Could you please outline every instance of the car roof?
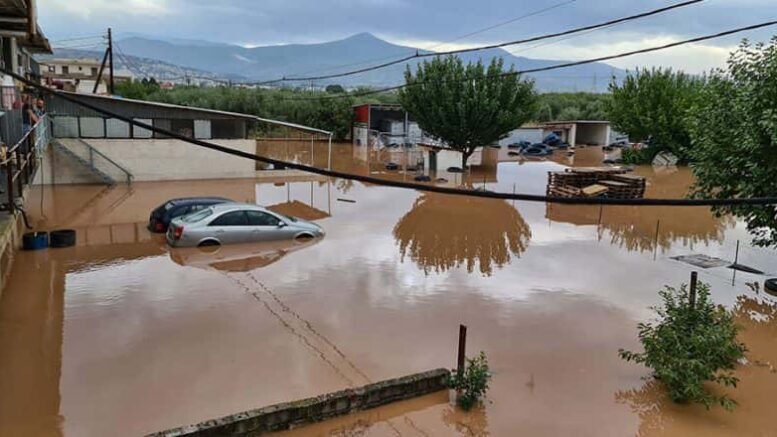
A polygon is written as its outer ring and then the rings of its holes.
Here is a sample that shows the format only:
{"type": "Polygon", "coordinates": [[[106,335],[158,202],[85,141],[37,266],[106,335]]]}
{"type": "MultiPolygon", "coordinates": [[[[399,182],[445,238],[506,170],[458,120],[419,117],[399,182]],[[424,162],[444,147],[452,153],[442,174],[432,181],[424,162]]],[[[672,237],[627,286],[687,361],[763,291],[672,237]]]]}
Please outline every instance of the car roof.
{"type": "Polygon", "coordinates": [[[243,203],[224,203],[222,204],[217,204],[210,207],[214,212],[221,212],[235,210],[254,210],[268,212],[272,212],[261,206],[255,204],[243,203]]]}
{"type": "Polygon", "coordinates": [[[172,199],[167,202],[174,205],[182,205],[195,203],[208,202],[233,202],[229,199],[218,197],[189,197],[187,198],[180,198],[172,199]]]}

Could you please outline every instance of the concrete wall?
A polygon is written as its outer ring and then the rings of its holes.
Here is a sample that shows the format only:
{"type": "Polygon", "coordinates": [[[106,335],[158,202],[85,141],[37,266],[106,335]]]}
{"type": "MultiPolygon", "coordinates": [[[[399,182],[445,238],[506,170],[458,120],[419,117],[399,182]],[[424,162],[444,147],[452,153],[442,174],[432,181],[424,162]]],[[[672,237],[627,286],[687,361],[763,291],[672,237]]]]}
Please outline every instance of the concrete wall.
{"type": "MultiPolygon", "coordinates": [[[[21,242],[23,233],[27,232],[23,222],[22,217],[19,213],[14,214],[10,214],[6,212],[0,212],[0,251],[0,297],[2,297],[2,293],[9,278],[17,249],[21,246],[21,242]]],[[[25,187],[25,192],[29,190],[25,187]]]]}
{"type": "MultiPolygon", "coordinates": [[[[255,176],[255,161],[203,148],[176,139],[147,139],[141,140],[119,139],[88,139],[88,143],[105,155],[129,171],[134,177],[134,181],[154,181],[208,179],[251,178],[255,176]]],[[[35,184],[77,184],[100,183],[100,179],[76,161],[58,152],[53,148],[49,148],[44,156],[43,165],[35,180],[35,184]]],[[[211,140],[216,144],[249,153],[256,153],[256,141],[251,139],[233,139],[231,140],[211,140]]],[[[98,161],[98,167],[119,181],[123,182],[123,174],[108,163],[98,161]]],[[[74,150],[80,149],[75,139],[59,139],[60,143],[74,150]]]]}
{"type": "Polygon", "coordinates": [[[380,382],[357,388],[335,392],[312,398],[270,406],[200,423],[151,434],[147,437],[210,436],[232,436],[247,437],[269,432],[284,430],[338,416],[440,391],[446,389],[446,381],[450,372],[444,368],[426,372],[380,382]]]}

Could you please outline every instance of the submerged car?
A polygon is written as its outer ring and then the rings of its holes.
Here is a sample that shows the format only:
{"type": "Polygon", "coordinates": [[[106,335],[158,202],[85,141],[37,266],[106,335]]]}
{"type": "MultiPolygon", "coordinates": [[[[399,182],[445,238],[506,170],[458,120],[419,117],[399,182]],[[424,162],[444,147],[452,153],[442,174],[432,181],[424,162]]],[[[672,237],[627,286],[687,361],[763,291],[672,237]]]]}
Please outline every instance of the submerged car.
{"type": "Polygon", "coordinates": [[[212,206],[202,210],[173,220],[168,229],[166,237],[169,244],[174,247],[195,247],[303,238],[315,238],[324,236],[325,232],[319,225],[297,218],[276,213],[258,205],[227,203],[212,206]]]}
{"type": "Polygon", "coordinates": [[[190,197],[188,198],[180,198],[169,200],[152,211],[149,219],[148,228],[151,232],[158,233],[165,233],[167,230],[171,221],[176,218],[202,210],[213,205],[232,202],[231,200],[219,197],[190,197]]]}

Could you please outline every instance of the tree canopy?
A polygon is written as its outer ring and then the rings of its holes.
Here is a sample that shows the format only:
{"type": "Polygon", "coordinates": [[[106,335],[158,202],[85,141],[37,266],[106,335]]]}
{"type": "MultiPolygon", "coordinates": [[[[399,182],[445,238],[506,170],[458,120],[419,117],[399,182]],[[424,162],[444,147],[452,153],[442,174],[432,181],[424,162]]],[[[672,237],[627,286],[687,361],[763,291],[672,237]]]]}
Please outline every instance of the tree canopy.
{"type": "MultiPolygon", "coordinates": [[[[752,45],[746,41],[729,57],[727,69],[714,71],[689,110],[688,124],[692,143],[690,151],[694,164],[692,168],[697,180],[694,191],[697,196],[722,198],[775,196],[777,192],[777,36],[768,44],[752,45]]],[[[777,205],[765,206],[737,206],[716,208],[717,213],[732,213],[745,219],[754,238],[754,243],[764,246],[777,245],[777,205]]]]}
{"type": "Polygon", "coordinates": [[[447,56],[420,64],[414,75],[409,66],[405,73],[406,87],[399,92],[399,100],[406,110],[413,115],[421,128],[430,135],[444,142],[449,148],[462,152],[462,167],[466,167],[467,160],[478,147],[490,145],[507,136],[509,132],[519,127],[534,117],[536,97],[533,81],[523,79],[517,74],[505,74],[502,58],[495,58],[487,68],[480,62],[465,65],[459,57],[447,56]]]}
{"type": "Polygon", "coordinates": [[[696,94],[703,83],[702,79],[669,69],[655,68],[638,70],[628,75],[620,85],[614,81],[610,84],[611,97],[606,108],[607,116],[615,130],[625,133],[635,142],[652,138],[652,149],[656,152],[664,150],[670,151],[684,161],[688,160],[688,149],[691,143],[686,123],[686,116],[696,94]]]}

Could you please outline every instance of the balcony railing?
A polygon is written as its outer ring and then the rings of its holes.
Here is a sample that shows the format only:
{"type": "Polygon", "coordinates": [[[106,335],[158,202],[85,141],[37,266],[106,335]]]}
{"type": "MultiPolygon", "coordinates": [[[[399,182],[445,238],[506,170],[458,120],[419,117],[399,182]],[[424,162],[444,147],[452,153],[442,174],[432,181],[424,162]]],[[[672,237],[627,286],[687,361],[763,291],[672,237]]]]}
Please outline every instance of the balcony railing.
{"type": "Polygon", "coordinates": [[[43,115],[34,127],[24,133],[21,139],[4,153],[0,153],[0,168],[5,176],[7,195],[7,203],[0,208],[11,212],[16,206],[16,200],[23,195],[24,188],[32,183],[38,166],[39,159],[52,138],[49,118],[43,115]]]}

